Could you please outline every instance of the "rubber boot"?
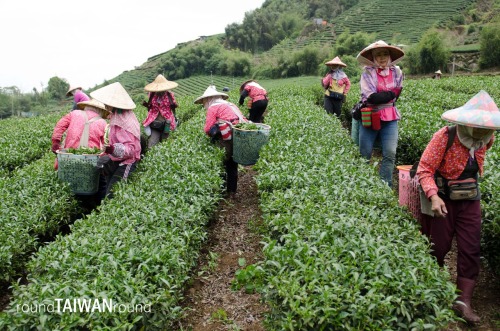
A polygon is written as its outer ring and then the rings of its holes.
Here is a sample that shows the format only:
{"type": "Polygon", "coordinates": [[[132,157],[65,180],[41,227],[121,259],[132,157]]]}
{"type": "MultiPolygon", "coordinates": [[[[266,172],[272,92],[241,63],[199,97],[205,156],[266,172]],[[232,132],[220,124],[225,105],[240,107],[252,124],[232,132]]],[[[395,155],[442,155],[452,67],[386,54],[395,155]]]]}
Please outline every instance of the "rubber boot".
{"type": "Polygon", "coordinates": [[[461,277],[457,277],[457,287],[460,291],[460,295],[457,300],[462,302],[455,302],[453,308],[458,314],[461,317],[469,324],[474,325],[480,322],[480,317],[473,312],[471,305],[471,301],[475,284],[474,280],[461,277]]]}

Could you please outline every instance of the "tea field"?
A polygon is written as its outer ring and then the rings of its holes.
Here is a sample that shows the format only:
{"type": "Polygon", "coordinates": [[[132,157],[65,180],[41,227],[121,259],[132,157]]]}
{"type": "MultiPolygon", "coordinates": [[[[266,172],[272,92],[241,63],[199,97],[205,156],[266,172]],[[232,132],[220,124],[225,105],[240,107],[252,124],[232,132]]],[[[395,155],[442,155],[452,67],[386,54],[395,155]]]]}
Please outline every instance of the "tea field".
{"type": "MultiPolygon", "coordinates": [[[[169,139],[151,149],[127,183],[119,183],[115,196],[83,217],[67,185],[58,181],[50,148],[51,131],[60,114],[40,119],[35,126],[30,119],[0,120],[0,155],[6,155],[0,169],[0,184],[2,188],[0,278],[13,287],[9,306],[0,313],[0,330],[168,330],[184,314],[180,302],[207,237],[207,226],[222,198],[222,152],[203,134],[204,110],[193,102],[202,92],[178,96],[181,124],[169,139]],[[78,309],[79,300],[115,304],[114,308],[99,304],[88,309],[78,309]],[[58,233],[64,224],[70,224],[70,234],[58,233]],[[46,243],[40,240],[49,236],[54,239],[46,243]]],[[[350,120],[348,109],[357,101],[355,85],[344,109],[343,122],[327,115],[318,103],[321,98],[321,87],[277,84],[268,89],[270,100],[266,122],[272,127],[269,144],[265,145],[255,169],[264,229],[262,262],[239,269],[235,275],[235,286],[252,288],[260,294],[270,308],[266,323],[268,330],[440,330],[457,319],[449,307],[456,297],[454,285],[447,270],[440,270],[429,254],[429,243],[419,232],[417,223],[405,207],[399,206],[396,194],[378,178],[376,166],[363,161],[345,126],[350,120]]],[[[434,132],[445,124],[439,117],[445,111],[462,105],[482,88],[498,102],[500,94],[497,78],[484,77],[458,77],[439,80],[407,80],[398,104],[402,115],[397,164],[411,164],[416,161],[434,132]]],[[[499,271],[500,219],[498,162],[500,158],[500,146],[497,142],[488,153],[481,185],[483,200],[483,254],[492,268],[499,271]]],[[[230,101],[238,102],[238,88],[230,91],[230,101]]],[[[140,121],[147,113],[140,105],[135,111],[140,121]]],[[[138,94],[133,99],[140,101],[145,96],[138,94]]]]}

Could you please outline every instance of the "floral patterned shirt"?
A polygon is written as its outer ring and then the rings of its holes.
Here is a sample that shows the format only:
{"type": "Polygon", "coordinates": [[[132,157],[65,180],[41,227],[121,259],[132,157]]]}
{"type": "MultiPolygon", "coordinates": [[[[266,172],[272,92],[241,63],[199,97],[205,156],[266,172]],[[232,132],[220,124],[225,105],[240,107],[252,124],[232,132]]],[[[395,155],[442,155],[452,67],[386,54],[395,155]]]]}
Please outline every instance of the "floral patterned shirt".
{"type": "Polygon", "coordinates": [[[177,128],[176,127],[175,115],[172,109],[178,106],[173,93],[168,91],[161,96],[155,93],[151,101],[151,107],[148,112],[146,119],[142,123],[145,128],[147,126],[157,118],[158,114],[161,114],[166,120],[170,120],[170,130],[173,131],[177,128]],[[172,97],[173,105],[171,105],[167,93],[170,93],[171,97],[172,97]]]}
{"type": "MultiPolygon", "coordinates": [[[[423,190],[428,198],[438,193],[438,189],[434,179],[435,172],[438,171],[445,179],[457,179],[462,173],[466,166],[470,156],[469,151],[465,146],[461,144],[457,134],[448,152],[446,149],[448,138],[448,127],[446,126],[437,131],[433,136],[423,153],[421,157],[417,171],[417,175],[423,190]]],[[[494,135],[487,145],[475,151],[474,156],[478,163],[480,176],[482,175],[485,155],[487,150],[492,146],[494,139],[494,135]]]]}

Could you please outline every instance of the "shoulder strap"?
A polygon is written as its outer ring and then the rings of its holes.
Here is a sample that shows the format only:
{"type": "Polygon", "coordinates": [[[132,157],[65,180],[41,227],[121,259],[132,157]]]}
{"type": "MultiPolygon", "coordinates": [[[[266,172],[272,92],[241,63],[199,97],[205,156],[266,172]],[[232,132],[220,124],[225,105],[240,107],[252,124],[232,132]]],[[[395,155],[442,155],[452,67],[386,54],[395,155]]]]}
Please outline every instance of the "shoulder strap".
{"type": "Polygon", "coordinates": [[[173,112],[175,110],[176,106],[173,100],[171,93],[168,91],[166,91],[166,93],[168,97],[170,106],[173,112]]]}
{"type": "Polygon", "coordinates": [[[102,118],[100,116],[96,116],[92,118],[89,121],[87,113],[85,111],[85,116],[87,117],[87,121],[85,123],[81,138],[80,137],[79,147],[88,147],[89,133],[89,128],[90,124],[102,118]]]}
{"type": "Polygon", "coordinates": [[[457,126],[455,125],[448,128],[448,138],[445,153],[447,152],[452,145],[454,141],[456,134],[457,130],[457,126]]]}

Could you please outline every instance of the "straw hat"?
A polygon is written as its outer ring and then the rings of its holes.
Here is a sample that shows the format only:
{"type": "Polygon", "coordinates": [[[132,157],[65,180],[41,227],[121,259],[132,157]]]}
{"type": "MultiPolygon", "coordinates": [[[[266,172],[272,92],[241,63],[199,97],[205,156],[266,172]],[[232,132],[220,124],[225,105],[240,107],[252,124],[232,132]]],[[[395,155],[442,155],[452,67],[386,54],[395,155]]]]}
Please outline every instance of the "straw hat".
{"type": "Polygon", "coordinates": [[[470,127],[490,129],[500,129],[500,111],[495,103],[488,93],[482,90],[474,96],[463,106],[450,110],[449,110],[442,114],[442,119],[454,123],[470,127]]]}
{"type": "Polygon", "coordinates": [[[227,94],[220,92],[217,91],[215,86],[214,85],[210,85],[205,91],[204,94],[196,99],[195,99],[194,103],[197,104],[202,104],[204,99],[209,97],[220,96],[225,100],[228,99],[229,96],[227,94]]]}
{"type": "Polygon", "coordinates": [[[80,86],[73,86],[71,84],[66,94],[66,96],[70,96],[71,95],[70,93],[74,90],[78,89],[82,89],[82,87],[80,86]]]}
{"type": "Polygon", "coordinates": [[[105,111],[106,111],[105,106],[105,105],[97,100],[93,99],[89,99],[91,100],[84,101],[77,103],[77,107],[82,110],[87,106],[88,106],[105,111]]]}
{"type": "Polygon", "coordinates": [[[439,70],[438,70],[434,73],[437,74],[441,75],[443,73],[439,70]]]}
{"type": "Polygon", "coordinates": [[[338,56],[333,59],[325,63],[325,65],[329,66],[338,65],[343,67],[347,67],[347,65],[341,61],[339,57],[338,56]]]}
{"type": "Polygon", "coordinates": [[[92,92],[90,94],[91,97],[107,105],[112,107],[121,109],[130,110],[134,109],[136,106],[135,104],[127,92],[119,82],[115,82],[92,92]]]}
{"type": "Polygon", "coordinates": [[[163,75],[159,74],[152,83],[146,85],[144,89],[145,91],[150,92],[160,92],[172,89],[178,86],[178,83],[172,81],[168,81],[163,75]]]}
{"type": "Polygon", "coordinates": [[[372,50],[380,48],[384,48],[388,50],[390,54],[392,64],[399,62],[405,55],[403,50],[395,46],[389,45],[383,40],[379,40],[371,44],[362,50],[356,57],[359,63],[363,65],[372,65],[374,61],[372,50]]]}

